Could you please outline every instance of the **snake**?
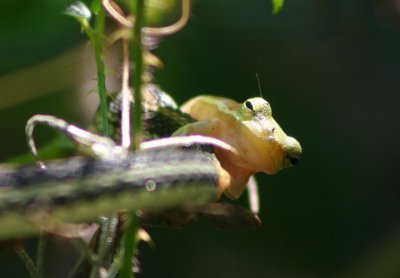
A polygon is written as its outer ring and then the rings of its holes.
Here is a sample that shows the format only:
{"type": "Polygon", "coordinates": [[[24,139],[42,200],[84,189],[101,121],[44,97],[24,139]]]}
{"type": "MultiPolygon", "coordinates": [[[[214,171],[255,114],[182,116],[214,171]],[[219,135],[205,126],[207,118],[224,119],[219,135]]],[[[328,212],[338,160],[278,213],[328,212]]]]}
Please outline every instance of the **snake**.
{"type": "MultiPolygon", "coordinates": [[[[246,173],[247,177],[233,193],[226,189],[232,184],[238,186],[230,179],[231,163],[226,171],[220,161],[227,161],[226,154],[233,155],[233,151],[209,140],[190,141],[178,146],[165,144],[157,148],[157,143],[176,135],[188,135],[187,130],[193,127],[197,128],[199,123],[196,118],[180,109],[169,95],[155,85],[148,85],[144,91],[145,95],[143,104],[144,126],[144,138],[148,143],[155,142],[156,147],[150,147],[137,150],[130,150],[122,154],[114,150],[121,150],[116,143],[119,139],[120,129],[121,100],[119,96],[113,98],[110,103],[109,112],[109,120],[111,124],[111,139],[96,135],[99,118],[97,114],[90,133],[53,116],[33,116],[27,125],[28,139],[33,133],[33,123],[41,123],[57,129],[68,136],[92,156],[81,156],[46,162],[44,168],[37,164],[10,167],[6,165],[0,166],[0,239],[22,238],[35,235],[41,230],[57,233],[63,231],[68,223],[96,222],[100,216],[122,211],[141,211],[147,222],[171,221],[180,224],[200,213],[206,214],[221,225],[236,226],[235,217],[245,222],[260,224],[250,211],[234,206],[214,203],[224,192],[229,197],[240,195],[250,174],[246,173]]],[[[271,130],[286,140],[282,145],[285,153],[278,167],[284,167],[287,163],[286,155],[292,162],[301,154],[301,148],[296,140],[276,131],[280,127],[276,125],[271,130]]],[[[259,100],[245,103],[246,115],[256,111],[259,100]]],[[[269,135],[269,142],[280,141],[269,135]]],[[[34,144],[30,138],[27,143],[34,149],[34,144]]],[[[240,167],[248,169],[247,164],[240,162],[240,167]]],[[[225,99],[217,99],[221,104],[225,99]]],[[[261,112],[266,112],[262,107],[261,112]]]]}

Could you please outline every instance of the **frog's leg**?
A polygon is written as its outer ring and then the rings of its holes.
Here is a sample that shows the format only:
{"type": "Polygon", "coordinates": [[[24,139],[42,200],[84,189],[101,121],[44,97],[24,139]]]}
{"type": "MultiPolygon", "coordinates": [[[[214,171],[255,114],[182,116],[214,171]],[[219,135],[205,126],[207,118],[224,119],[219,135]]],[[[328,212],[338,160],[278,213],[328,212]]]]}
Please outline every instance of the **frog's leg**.
{"type": "MultiPolygon", "coordinates": [[[[229,180],[229,184],[223,186],[223,193],[231,199],[236,199],[241,196],[249,181],[252,171],[237,165],[237,160],[241,160],[240,154],[236,156],[232,156],[232,153],[227,152],[223,149],[215,149],[215,153],[218,160],[224,170],[224,174],[228,174],[230,176],[225,180],[229,180]]],[[[178,135],[201,134],[212,137],[219,138],[222,131],[226,129],[221,121],[215,120],[210,120],[206,121],[201,121],[186,125],[177,130],[173,135],[174,136],[178,135]]],[[[258,212],[258,207],[259,207],[257,194],[257,188],[255,180],[253,178],[250,182],[251,207],[253,212],[258,212]]]]}
{"type": "Polygon", "coordinates": [[[214,137],[213,134],[215,134],[219,127],[221,123],[219,121],[213,120],[209,120],[207,121],[201,121],[188,124],[180,128],[171,135],[174,136],[179,136],[195,134],[200,134],[208,136],[214,137]]]}
{"type": "Polygon", "coordinates": [[[256,180],[254,175],[252,175],[249,179],[249,180],[247,184],[247,188],[248,198],[250,209],[254,214],[258,214],[260,209],[260,205],[258,188],[258,184],[256,180]]]}
{"type": "MultiPolygon", "coordinates": [[[[187,136],[193,134],[200,134],[213,137],[218,130],[220,126],[220,122],[215,120],[210,120],[208,121],[202,121],[189,124],[182,127],[173,133],[172,138],[176,136],[187,136]]],[[[233,181],[231,173],[224,168],[219,158],[215,161],[218,169],[220,178],[219,185],[218,196],[226,192],[231,186],[233,181]]],[[[234,152],[228,151],[231,155],[238,156],[237,151],[231,146],[227,144],[229,146],[234,150],[234,152]]],[[[218,151],[223,153],[227,151],[222,148],[215,149],[216,154],[218,151]]]]}

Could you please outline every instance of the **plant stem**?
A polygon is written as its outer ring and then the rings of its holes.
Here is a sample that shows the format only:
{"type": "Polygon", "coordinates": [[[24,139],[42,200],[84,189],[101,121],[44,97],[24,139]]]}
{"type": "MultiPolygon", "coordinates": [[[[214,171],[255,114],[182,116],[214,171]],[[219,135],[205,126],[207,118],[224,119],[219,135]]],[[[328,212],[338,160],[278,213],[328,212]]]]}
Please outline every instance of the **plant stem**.
{"type": "Polygon", "coordinates": [[[117,229],[118,221],[118,215],[112,215],[104,220],[101,224],[100,229],[98,248],[97,252],[96,259],[92,265],[91,273],[91,277],[98,277],[100,268],[106,263],[108,252],[110,251],[110,247],[112,246],[116,236],[115,234],[117,229]]]}
{"type": "Polygon", "coordinates": [[[38,271],[33,262],[31,258],[22,245],[18,245],[13,249],[20,258],[25,265],[31,277],[32,278],[39,278],[43,277],[38,273],[38,271]]]}
{"type": "MultiPolygon", "coordinates": [[[[108,110],[107,95],[105,80],[104,48],[105,40],[105,11],[101,4],[99,9],[98,9],[94,24],[94,31],[91,38],[94,48],[97,70],[97,82],[100,105],[100,111],[102,123],[102,134],[107,137],[110,135],[109,130],[108,110]]],[[[106,219],[104,223],[101,224],[101,236],[99,244],[99,253],[96,258],[96,261],[92,268],[91,275],[97,276],[104,259],[104,255],[108,246],[108,240],[115,231],[115,230],[111,228],[113,222],[116,218],[113,216],[106,219]]]]}
{"type": "Polygon", "coordinates": [[[100,102],[100,110],[102,121],[102,132],[104,136],[109,136],[108,108],[107,99],[107,94],[105,80],[105,75],[104,52],[104,40],[105,36],[104,32],[105,26],[105,10],[101,7],[98,12],[95,19],[94,34],[91,39],[94,46],[95,57],[96,61],[97,69],[97,81],[98,91],[100,102]]]}
{"type": "Polygon", "coordinates": [[[39,237],[38,247],[37,251],[37,255],[36,268],[39,276],[41,277],[43,276],[44,262],[44,254],[46,246],[47,240],[47,234],[43,231],[41,231],[39,237]]]}
{"type": "Polygon", "coordinates": [[[123,248],[123,253],[120,272],[120,278],[133,278],[134,274],[132,264],[133,256],[135,255],[138,243],[138,239],[137,236],[139,228],[137,218],[135,212],[128,213],[127,225],[124,232],[124,235],[121,241],[121,248],[123,248]]]}
{"type": "MultiPolygon", "coordinates": [[[[142,38],[141,30],[143,26],[144,20],[144,0],[136,0],[135,15],[136,18],[133,32],[132,51],[135,62],[134,77],[132,81],[134,90],[134,102],[133,127],[133,139],[134,147],[137,148],[139,147],[142,128],[142,124],[141,91],[142,83],[143,61],[142,38]]],[[[133,10],[132,3],[131,5],[131,11],[133,10]]]]}
{"type": "MultiPolygon", "coordinates": [[[[138,149],[140,145],[142,129],[142,122],[141,91],[142,83],[143,61],[142,38],[141,30],[144,24],[144,0],[130,0],[129,2],[130,11],[133,15],[135,11],[135,23],[133,31],[132,52],[135,63],[133,78],[131,82],[134,89],[134,111],[132,124],[133,132],[133,148],[138,149]]],[[[137,217],[135,212],[130,212],[128,215],[127,223],[121,243],[121,248],[124,250],[121,264],[120,277],[123,278],[134,278],[134,273],[132,270],[132,259],[136,251],[138,242],[137,236],[139,227],[137,217]]]]}

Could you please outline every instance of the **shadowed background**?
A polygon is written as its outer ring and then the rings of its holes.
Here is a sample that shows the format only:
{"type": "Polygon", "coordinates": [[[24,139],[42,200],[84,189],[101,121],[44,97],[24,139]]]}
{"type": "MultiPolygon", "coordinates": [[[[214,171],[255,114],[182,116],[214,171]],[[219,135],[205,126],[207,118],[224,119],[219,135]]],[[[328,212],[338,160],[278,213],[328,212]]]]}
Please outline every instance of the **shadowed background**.
{"type": "MultiPolygon", "coordinates": [[[[333,277],[400,277],[400,190],[395,173],[399,154],[400,56],[400,0],[372,0],[336,1],[320,0],[286,1],[283,11],[273,17],[270,2],[266,0],[229,0],[207,1],[196,1],[189,24],[180,32],[165,39],[156,52],[166,66],[156,74],[158,83],[180,103],[197,94],[223,95],[241,101],[260,94],[255,75],[259,74],[263,95],[271,104],[275,118],[289,135],[296,137],[302,144],[304,154],[298,166],[274,176],[257,175],[260,187],[262,228],[255,230],[221,230],[204,220],[182,230],[155,227],[149,230],[155,243],[154,249],[142,244],[140,257],[142,272],[141,277],[333,277]]],[[[61,14],[70,1],[19,1],[1,2],[0,10],[0,158],[4,161],[26,151],[24,129],[26,120],[35,113],[48,113],[82,125],[91,121],[86,112],[90,98],[85,97],[94,86],[93,58],[76,21],[61,14]]],[[[0,255],[1,277],[26,277],[25,269],[13,253],[2,248],[0,255]]],[[[57,248],[47,262],[49,276],[72,263],[66,253],[57,248]]],[[[44,132],[37,140],[43,145],[48,135],[44,132]]],[[[58,247],[68,244],[57,241],[58,247]]]]}

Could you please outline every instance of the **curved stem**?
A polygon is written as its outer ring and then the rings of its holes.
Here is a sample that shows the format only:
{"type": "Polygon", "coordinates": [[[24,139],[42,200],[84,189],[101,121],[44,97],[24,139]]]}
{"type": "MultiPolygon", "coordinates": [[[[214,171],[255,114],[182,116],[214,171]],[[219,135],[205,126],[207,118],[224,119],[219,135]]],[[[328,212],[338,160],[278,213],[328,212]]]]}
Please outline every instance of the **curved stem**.
{"type": "Polygon", "coordinates": [[[102,2],[103,6],[108,13],[113,18],[120,24],[125,27],[129,28],[133,28],[131,27],[135,24],[125,17],[122,12],[118,5],[114,2],[109,0],[103,0],[102,2]],[[117,7],[118,7],[118,9],[114,8],[117,7]]]}
{"type": "Polygon", "coordinates": [[[158,36],[164,36],[172,34],[177,32],[183,28],[187,23],[190,17],[191,5],[191,0],[181,0],[181,16],[179,20],[171,25],[163,27],[144,27],[143,30],[144,33],[149,35],[158,36]]]}
{"type": "MultiPolygon", "coordinates": [[[[187,23],[190,17],[191,7],[191,0],[181,0],[181,15],[180,19],[176,22],[168,26],[160,27],[143,27],[142,31],[147,35],[158,36],[164,36],[172,34],[177,32],[183,28],[187,23]]],[[[120,7],[116,3],[111,0],[103,0],[103,5],[104,7],[110,15],[112,17],[121,25],[127,28],[131,28],[134,26],[134,22],[133,22],[123,15],[121,9],[117,9],[114,7],[120,7]]]]}

